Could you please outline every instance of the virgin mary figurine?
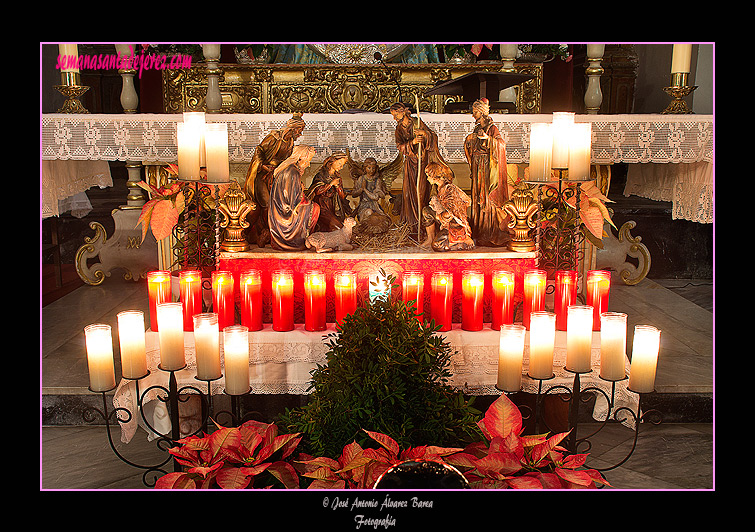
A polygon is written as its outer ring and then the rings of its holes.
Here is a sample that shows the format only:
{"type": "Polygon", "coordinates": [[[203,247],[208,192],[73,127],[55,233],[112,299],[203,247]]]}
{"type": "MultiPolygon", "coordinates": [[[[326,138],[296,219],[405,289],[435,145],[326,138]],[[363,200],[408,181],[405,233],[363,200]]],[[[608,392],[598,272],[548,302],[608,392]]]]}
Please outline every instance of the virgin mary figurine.
{"type": "Polygon", "coordinates": [[[274,249],[286,251],[306,250],[306,239],[317,223],[319,212],[319,205],[307,199],[304,193],[305,189],[302,180],[303,171],[308,167],[315,152],[315,148],[304,145],[298,145],[293,148],[291,156],[285,160],[276,168],[270,195],[270,200],[268,214],[268,224],[270,229],[271,245],[274,249]]]}

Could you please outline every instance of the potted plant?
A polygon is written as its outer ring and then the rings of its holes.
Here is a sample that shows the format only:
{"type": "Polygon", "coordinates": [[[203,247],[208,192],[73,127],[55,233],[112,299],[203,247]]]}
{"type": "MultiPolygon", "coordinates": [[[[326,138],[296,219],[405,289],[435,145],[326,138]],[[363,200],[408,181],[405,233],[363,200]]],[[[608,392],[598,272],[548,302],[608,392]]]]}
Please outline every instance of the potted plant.
{"type": "MultiPolygon", "coordinates": [[[[434,322],[424,323],[416,318],[413,308],[394,296],[376,299],[345,318],[338,331],[327,336],[327,364],[318,366],[312,373],[311,394],[307,405],[296,409],[287,409],[277,421],[283,430],[302,433],[304,451],[314,456],[337,458],[347,443],[355,441],[362,446],[373,444],[372,438],[363,429],[386,434],[404,447],[428,444],[443,446],[479,439],[481,435],[475,423],[481,413],[472,406],[473,398],[467,400],[449,385],[451,346],[437,331],[434,322]]],[[[391,285],[396,279],[381,272],[391,285]]]]}

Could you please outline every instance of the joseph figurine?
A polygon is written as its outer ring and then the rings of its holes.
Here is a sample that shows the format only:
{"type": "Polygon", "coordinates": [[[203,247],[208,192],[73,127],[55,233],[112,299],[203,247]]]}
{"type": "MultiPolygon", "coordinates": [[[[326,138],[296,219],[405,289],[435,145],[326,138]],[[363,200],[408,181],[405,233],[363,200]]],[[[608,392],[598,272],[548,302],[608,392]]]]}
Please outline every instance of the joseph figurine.
{"type": "Polygon", "coordinates": [[[268,213],[274,172],[278,165],[292,154],[294,143],[301,135],[305,127],[305,122],[301,117],[301,113],[294,113],[293,117],[288,121],[282,129],[271,131],[256,148],[246,176],[245,185],[246,195],[256,203],[258,216],[252,228],[252,232],[256,234],[256,242],[259,247],[263,247],[270,242],[270,232],[268,224],[268,213]]]}
{"type": "Polygon", "coordinates": [[[472,132],[466,138],[464,144],[465,154],[471,170],[471,202],[470,224],[473,238],[477,246],[487,246],[498,247],[506,245],[512,238],[507,228],[508,215],[503,211],[503,205],[509,199],[505,142],[497,127],[489,116],[489,101],[484,97],[474,102],[472,112],[476,122],[472,132]]]}
{"type": "Polygon", "coordinates": [[[403,174],[402,199],[400,221],[410,225],[415,231],[424,206],[428,204],[431,193],[431,186],[426,177],[425,170],[430,162],[435,162],[451,169],[439,153],[437,134],[424,123],[421,119],[412,117],[409,108],[401,102],[397,102],[390,107],[390,111],[397,123],[395,133],[395,140],[398,150],[403,156],[404,161],[403,174]]]}

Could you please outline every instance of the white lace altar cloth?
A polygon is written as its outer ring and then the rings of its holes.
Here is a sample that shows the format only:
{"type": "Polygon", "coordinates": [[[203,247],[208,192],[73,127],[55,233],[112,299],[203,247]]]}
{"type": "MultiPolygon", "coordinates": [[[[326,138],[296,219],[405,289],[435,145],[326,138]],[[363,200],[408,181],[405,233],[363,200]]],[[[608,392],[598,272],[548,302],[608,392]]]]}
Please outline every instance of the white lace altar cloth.
{"type": "MultiPolygon", "coordinates": [[[[141,161],[145,163],[177,162],[175,123],[183,119],[181,114],[42,114],[42,160],[74,160],[141,161]]],[[[688,163],[713,160],[713,115],[618,114],[614,115],[576,115],[575,122],[592,122],[592,162],[596,164],[627,163],[688,163]]],[[[343,114],[303,114],[307,126],[297,143],[313,146],[317,151],[312,163],[321,162],[335,151],[347,151],[355,161],[373,156],[381,164],[393,160],[397,154],[394,137],[395,121],[390,114],[370,113],[343,114]]],[[[272,131],[283,127],[291,114],[206,114],[206,122],[224,122],[228,124],[229,140],[229,160],[233,163],[249,162],[257,145],[272,131]]],[[[466,163],[463,146],[464,139],[472,130],[475,122],[471,114],[443,114],[421,113],[421,118],[438,134],[440,151],[448,163],[466,163]]],[[[529,159],[529,143],[531,122],[551,122],[551,114],[492,114],[492,118],[498,126],[506,142],[508,163],[527,163],[529,159]]]]}
{"type": "MultiPolygon", "coordinates": [[[[335,333],[334,324],[328,324],[328,330],[321,332],[307,332],[300,324],[291,332],[275,332],[268,323],[261,331],[250,332],[250,384],[252,394],[293,394],[306,395],[310,393],[311,371],[327,363],[327,335],[335,333]]],[[[498,395],[502,393],[495,388],[497,380],[499,333],[486,324],[482,331],[464,331],[457,325],[449,332],[443,333],[453,349],[449,368],[452,374],[449,384],[469,395],[498,395]]],[[[140,396],[144,393],[145,413],[151,427],[164,434],[170,434],[170,423],[164,403],[155,400],[159,395],[164,397],[166,392],[151,386],[168,387],[169,374],[159,369],[159,333],[146,331],[147,358],[150,374],[138,382],[140,396]]],[[[593,414],[594,420],[601,421],[620,407],[629,408],[636,413],[637,395],[627,389],[627,379],[617,382],[612,394],[612,384],[599,378],[600,358],[600,335],[596,331],[593,335],[592,354],[592,372],[581,375],[581,388],[598,387],[613,398],[613,409],[609,413],[608,403],[602,394],[597,393],[593,414]]],[[[136,410],[137,392],[136,382],[122,379],[115,393],[113,401],[116,408],[126,408],[132,413],[131,420],[121,424],[121,440],[128,443],[141,425],[152,438],[153,434],[136,410]]],[[[196,379],[196,358],[193,332],[184,334],[186,367],[176,373],[178,390],[187,385],[196,389],[186,389],[185,393],[207,393],[207,383],[196,379]]],[[[554,378],[543,382],[542,394],[553,386],[562,385],[572,389],[574,375],[563,369],[566,357],[566,332],[557,331],[554,358],[554,378]]],[[[523,365],[522,391],[537,394],[539,382],[528,377],[529,352],[527,332],[523,365]]],[[[209,385],[213,394],[224,394],[224,378],[222,377],[209,385]]],[[[619,419],[633,427],[633,419],[626,420],[620,414],[619,419]]],[[[625,359],[625,371],[629,372],[629,361],[625,359]]],[[[221,335],[221,363],[223,354],[221,335]]]]}
{"type": "Polygon", "coordinates": [[[682,219],[702,223],[714,223],[714,165],[706,161],[697,162],[668,165],[651,163],[630,165],[628,169],[627,178],[623,196],[636,195],[658,201],[672,202],[672,219],[682,219]]]}
{"type": "Polygon", "coordinates": [[[41,160],[41,189],[42,195],[41,212],[42,218],[59,215],[67,210],[72,210],[75,216],[78,210],[91,211],[91,205],[86,197],[81,197],[81,193],[94,186],[105,188],[113,185],[109,164],[103,160],[82,160],[71,159],[67,160],[41,160]]]}

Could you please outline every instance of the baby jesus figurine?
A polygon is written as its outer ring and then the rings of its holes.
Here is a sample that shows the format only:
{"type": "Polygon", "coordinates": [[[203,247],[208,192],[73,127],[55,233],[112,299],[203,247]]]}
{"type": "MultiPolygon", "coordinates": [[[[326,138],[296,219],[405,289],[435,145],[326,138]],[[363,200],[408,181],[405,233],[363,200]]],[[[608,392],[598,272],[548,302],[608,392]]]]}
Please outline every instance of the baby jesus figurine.
{"type": "Polygon", "coordinates": [[[425,170],[429,184],[437,186],[437,193],[431,197],[429,206],[423,209],[423,224],[427,231],[427,238],[419,247],[441,251],[474,250],[475,244],[471,237],[471,230],[467,217],[467,210],[471,203],[471,198],[457,186],[453,184],[453,174],[448,167],[435,163],[430,163],[425,170]],[[435,229],[438,224],[439,230],[435,229]]]}

